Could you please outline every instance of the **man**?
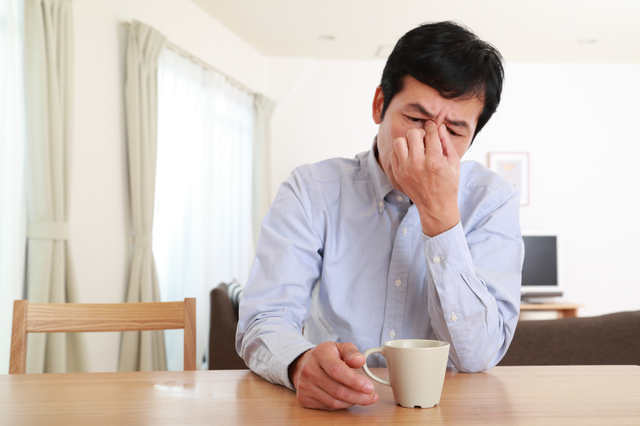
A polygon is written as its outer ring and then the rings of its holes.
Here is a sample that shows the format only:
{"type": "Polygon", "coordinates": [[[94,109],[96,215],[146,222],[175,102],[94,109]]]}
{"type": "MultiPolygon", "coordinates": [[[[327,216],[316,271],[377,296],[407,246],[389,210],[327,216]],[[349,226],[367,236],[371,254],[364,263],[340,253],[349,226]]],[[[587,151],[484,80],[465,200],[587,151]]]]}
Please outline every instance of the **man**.
{"type": "MultiPolygon", "coordinates": [[[[419,26],[401,38],[389,58],[373,100],[373,118],[379,129],[371,150],[350,159],[335,159],[296,168],[281,187],[263,223],[255,262],[241,302],[236,347],[250,368],[268,380],[296,390],[299,402],[309,408],[336,409],[375,403],[378,399],[371,382],[353,370],[366,363],[361,352],[391,339],[408,338],[436,339],[450,342],[450,365],[463,372],[487,370],[499,362],[510,344],[518,318],[523,247],[519,225],[519,197],[510,184],[476,162],[459,162],[474,138],[495,111],[500,99],[503,75],[502,58],[496,50],[459,25],[447,22],[419,26]]],[[[369,367],[385,366],[384,357],[370,357],[369,367]]]]}

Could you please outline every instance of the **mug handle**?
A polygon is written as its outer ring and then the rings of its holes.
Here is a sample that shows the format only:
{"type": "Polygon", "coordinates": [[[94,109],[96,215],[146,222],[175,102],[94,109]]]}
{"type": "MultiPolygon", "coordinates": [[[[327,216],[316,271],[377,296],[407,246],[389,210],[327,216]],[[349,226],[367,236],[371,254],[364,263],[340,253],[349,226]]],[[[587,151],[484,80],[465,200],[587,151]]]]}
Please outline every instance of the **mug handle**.
{"type": "Polygon", "coordinates": [[[372,379],[384,385],[391,386],[390,380],[385,380],[380,378],[371,372],[366,364],[366,360],[370,354],[379,353],[384,356],[383,350],[382,346],[377,348],[371,348],[364,352],[365,362],[363,369],[366,374],[372,379]]]}

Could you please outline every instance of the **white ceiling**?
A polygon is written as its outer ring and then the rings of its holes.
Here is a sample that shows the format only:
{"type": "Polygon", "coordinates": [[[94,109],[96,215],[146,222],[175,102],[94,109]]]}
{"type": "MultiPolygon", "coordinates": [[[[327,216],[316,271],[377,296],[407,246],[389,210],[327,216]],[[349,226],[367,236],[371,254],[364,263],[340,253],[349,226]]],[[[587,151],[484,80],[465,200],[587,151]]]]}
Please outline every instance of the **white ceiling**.
{"type": "Polygon", "coordinates": [[[381,47],[390,49],[406,31],[426,21],[454,20],[465,24],[483,39],[495,45],[501,52],[507,61],[528,62],[601,62],[640,63],[640,0],[355,0],[191,0],[265,56],[274,57],[309,57],[319,59],[335,59],[362,60],[385,59],[375,55],[381,47]],[[333,36],[333,40],[325,40],[322,36],[333,36]]]}

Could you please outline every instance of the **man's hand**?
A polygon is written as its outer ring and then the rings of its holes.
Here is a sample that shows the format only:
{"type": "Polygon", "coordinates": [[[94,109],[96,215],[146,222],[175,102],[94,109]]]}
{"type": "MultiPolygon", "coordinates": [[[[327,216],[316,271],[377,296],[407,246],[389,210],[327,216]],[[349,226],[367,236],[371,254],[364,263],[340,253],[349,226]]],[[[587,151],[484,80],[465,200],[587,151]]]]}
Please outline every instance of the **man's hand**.
{"type": "Polygon", "coordinates": [[[291,380],[297,391],[297,399],[304,407],[329,410],[348,408],[354,405],[369,405],[378,401],[378,396],[371,381],[355,372],[353,369],[362,367],[366,361],[364,357],[352,343],[325,342],[302,354],[290,367],[289,374],[291,380]]]}
{"type": "Polygon", "coordinates": [[[458,198],[460,159],[451,141],[445,125],[436,126],[434,122],[428,120],[424,130],[418,128],[410,129],[407,133],[407,137],[401,137],[394,140],[394,150],[390,153],[392,170],[397,183],[401,186],[404,193],[413,201],[419,212],[423,232],[428,236],[432,237],[453,228],[460,220],[457,196],[458,198]]]}

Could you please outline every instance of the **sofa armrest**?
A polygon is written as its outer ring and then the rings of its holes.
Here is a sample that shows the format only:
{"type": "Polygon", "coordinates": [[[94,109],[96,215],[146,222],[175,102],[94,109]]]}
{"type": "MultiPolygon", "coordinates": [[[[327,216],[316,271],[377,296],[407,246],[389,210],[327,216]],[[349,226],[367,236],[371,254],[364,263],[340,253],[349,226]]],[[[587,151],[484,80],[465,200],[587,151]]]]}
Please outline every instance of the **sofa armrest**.
{"type": "Polygon", "coordinates": [[[235,349],[235,337],[238,320],[238,316],[235,311],[227,291],[227,285],[223,283],[210,292],[211,309],[210,320],[209,347],[209,362],[208,369],[212,370],[237,369],[247,369],[246,365],[244,361],[237,353],[235,349]]]}

